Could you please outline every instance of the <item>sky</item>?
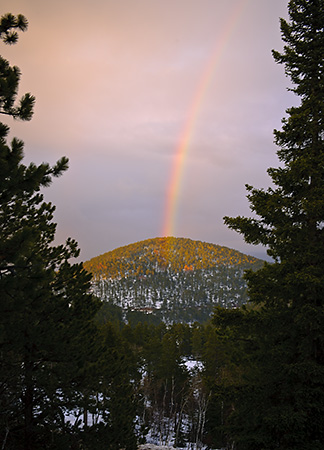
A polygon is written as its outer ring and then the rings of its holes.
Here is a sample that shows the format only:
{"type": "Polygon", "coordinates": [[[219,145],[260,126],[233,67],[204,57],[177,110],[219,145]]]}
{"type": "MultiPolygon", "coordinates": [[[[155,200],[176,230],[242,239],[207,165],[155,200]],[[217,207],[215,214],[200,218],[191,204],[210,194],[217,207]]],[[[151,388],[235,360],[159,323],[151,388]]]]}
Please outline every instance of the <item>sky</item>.
{"type": "Polygon", "coordinates": [[[226,246],[257,257],[266,258],[266,249],[245,244],[241,235],[227,228],[222,221],[224,216],[251,216],[244,184],[266,189],[272,183],[265,170],[279,165],[273,140],[273,129],[280,129],[285,110],[296,102],[293,94],[287,90],[289,79],[285,77],[284,67],[273,62],[271,49],[282,50],[279,17],[287,18],[287,0],[55,0],[1,0],[1,13],[24,14],[29,22],[28,31],[20,34],[19,42],[12,47],[1,44],[1,55],[21,69],[20,95],[30,91],[37,98],[32,122],[20,122],[2,119],[11,126],[11,136],[16,136],[25,142],[25,163],[55,162],[62,156],[69,157],[69,170],[44,191],[45,199],[56,205],[55,220],[58,224],[55,244],[63,243],[68,236],[77,240],[81,250],[80,260],[84,261],[118,247],[145,239],[168,235],[193,239],[226,246]]]}

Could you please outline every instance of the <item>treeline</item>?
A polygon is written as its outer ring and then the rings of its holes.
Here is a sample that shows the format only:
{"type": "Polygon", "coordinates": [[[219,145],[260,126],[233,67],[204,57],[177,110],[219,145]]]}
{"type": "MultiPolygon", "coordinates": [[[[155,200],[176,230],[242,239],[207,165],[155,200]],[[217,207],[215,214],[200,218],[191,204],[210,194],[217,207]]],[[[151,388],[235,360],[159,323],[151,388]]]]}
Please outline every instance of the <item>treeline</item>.
{"type": "MultiPolygon", "coordinates": [[[[77,448],[99,449],[123,447],[129,449],[147,441],[162,445],[221,448],[230,448],[231,440],[227,430],[228,420],[233,411],[234,401],[228,394],[230,388],[237,387],[244,377],[246,352],[237,337],[223,331],[222,309],[217,309],[213,321],[205,324],[175,324],[167,327],[163,322],[157,325],[142,322],[132,325],[119,322],[115,317],[100,325],[96,319],[96,332],[92,331],[92,342],[91,353],[87,355],[88,363],[82,374],[83,379],[77,394],[79,400],[69,412],[62,407],[60,426],[56,423],[47,437],[52,446],[43,448],[57,448],[61,445],[73,445],[77,448]]],[[[237,311],[233,315],[238,317],[241,313],[237,311]]],[[[246,329],[241,336],[248,334],[246,329]]]]}
{"type": "MultiPolygon", "coordinates": [[[[113,326],[110,321],[101,327],[114,331],[124,345],[119,348],[127,349],[127,358],[131,358],[138,369],[137,376],[133,378],[133,384],[135,404],[133,420],[139,433],[137,437],[141,443],[148,439],[158,444],[182,447],[189,445],[198,447],[225,448],[229,443],[226,432],[226,424],[231,404],[226,398],[225,386],[231,383],[229,375],[232,371],[232,381],[239,369],[233,369],[228,363],[233,348],[224,337],[223,331],[214,323],[188,325],[179,323],[167,327],[163,322],[157,325],[140,322],[133,326],[115,322],[113,326]]],[[[124,417],[128,413],[126,408],[123,413],[124,417]]]]}
{"type": "MultiPolygon", "coordinates": [[[[134,384],[137,412],[133,419],[138,423],[136,429],[142,431],[138,436],[139,442],[149,441],[163,445],[173,445],[177,447],[212,448],[232,448],[233,440],[228,427],[236,405],[233,393],[240,385],[244,385],[244,376],[248,354],[242,343],[249,334],[248,328],[235,333],[224,324],[225,309],[217,307],[212,321],[203,325],[198,323],[190,325],[180,323],[168,326],[163,323],[156,325],[140,322],[133,326],[121,324],[119,329],[114,324],[113,328],[122,341],[127,342],[128,349],[137,363],[139,371],[137,379],[139,384],[134,384]]],[[[251,310],[244,309],[241,311],[233,310],[233,314],[240,323],[240,316],[251,310]]],[[[241,326],[244,328],[246,324],[242,321],[241,326]]]]}

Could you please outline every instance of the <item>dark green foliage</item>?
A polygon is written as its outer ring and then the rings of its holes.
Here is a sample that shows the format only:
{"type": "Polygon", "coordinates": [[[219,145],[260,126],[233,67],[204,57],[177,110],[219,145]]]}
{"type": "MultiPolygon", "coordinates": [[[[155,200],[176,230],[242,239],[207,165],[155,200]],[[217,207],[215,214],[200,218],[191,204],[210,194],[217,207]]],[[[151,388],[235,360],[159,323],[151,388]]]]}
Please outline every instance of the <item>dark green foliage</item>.
{"type": "Polygon", "coordinates": [[[27,30],[28,24],[27,20],[24,16],[20,14],[16,16],[12,15],[11,13],[7,13],[0,18],[0,38],[7,44],[13,44],[17,42],[18,38],[18,33],[16,30],[24,31],[27,30]]]}
{"type": "Polygon", "coordinates": [[[122,337],[120,333],[113,324],[108,323],[100,328],[99,337],[97,341],[96,356],[93,363],[89,368],[90,375],[92,380],[86,393],[84,405],[88,422],[81,435],[86,448],[93,449],[105,449],[118,450],[122,448],[133,450],[137,449],[137,438],[134,431],[135,427],[135,418],[137,410],[137,402],[136,391],[139,381],[138,362],[129,345],[122,337]]]}
{"type": "Polygon", "coordinates": [[[107,302],[103,302],[100,304],[100,308],[95,318],[97,323],[102,325],[109,322],[110,323],[114,323],[117,328],[119,329],[121,322],[122,324],[123,319],[123,315],[122,308],[116,305],[110,304],[107,302]]]}
{"type": "MultiPolygon", "coordinates": [[[[247,187],[249,201],[256,218],[225,218],[225,223],[242,234],[248,243],[267,245],[269,255],[274,258],[274,264],[265,264],[262,269],[254,273],[248,271],[247,276],[250,299],[260,306],[259,312],[253,314],[249,338],[253,345],[246,347],[249,364],[244,365],[245,382],[235,394],[235,410],[230,418],[230,429],[239,449],[320,449],[324,441],[324,333],[323,295],[324,281],[324,200],[324,70],[324,0],[291,0],[288,7],[290,22],[281,19],[281,31],[285,46],[282,53],[272,52],[276,61],[285,65],[286,74],[290,77],[293,85],[291,90],[300,97],[300,105],[289,109],[281,131],[275,131],[275,141],[279,148],[277,154],[282,164],[280,168],[267,170],[275,186],[266,190],[247,187]]],[[[242,329],[235,336],[238,340],[242,329]]]]}
{"type": "MultiPolygon", "coordinates": [[[[8,115],[21,120],[30,120],[33,113],[33,108],[35,101],[35,97],[28,93],[22,96],[17,106],[15,105],[19,84],[21,74],[19,68],[15,66],[11,67],[8,61],[0,56],[0,113],[8,115]]],[[[24,31],[28,28],[28,23],[26,19],[23,15],[19,15],[16,17],[9,13],[0,18],[0,39],[7,44],[13,44],[17,42],[18,38],[18,34],[17,30],[24,31]]],[[[0,135],[3,136],[3,131],[0,135]]]]}
{"type": "Polygon", "coordinates": [[[126,321],[133,327],[140,323],[146,323],[154,325],[157,325],[162,322],[162,320],[154,314],[138,311],[133,311],[131,310],[126,313],[126,321]]]}

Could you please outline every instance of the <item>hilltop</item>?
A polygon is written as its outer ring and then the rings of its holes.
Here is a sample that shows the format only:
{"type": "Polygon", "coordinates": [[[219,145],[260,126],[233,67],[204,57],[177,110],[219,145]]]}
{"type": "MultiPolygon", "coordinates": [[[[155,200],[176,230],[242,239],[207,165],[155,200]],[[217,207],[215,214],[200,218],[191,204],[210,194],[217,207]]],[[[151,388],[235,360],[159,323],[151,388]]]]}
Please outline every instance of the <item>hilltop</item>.
{"type": "Polygon", "coordinates": [[[184,238],[168,237],[149,239],[121,247],[96,257],[84,263],[85,269],[91,273],[93,277],[92,288],[94,293],[109,305],[120,308],[124,318],[129,321],[136,321],[143,320],[173,322],[192,322],[196,320],[202,322],[208,319],[215,305],[221,305],[227,307],[235,307],[239,306],[247,301],[246,285],[243,276],[245,269],[257,270],[263,265],[263,261],[226,247],[222,246],[184,238]]]}
{"type": "Polygon", "coordinates": [[[232,249],[222,246],[184,238],[167,237],[163,238],[153,238],[123,246],[93,258],[85,262],[84,266],[86,270],[92,273],[94,280],[101,278],[110,278],[145,275],[163,271],[167,269],[173,272],[177,272],[189,270],[197,270],[213,268],[218,265],[229,266],[237,266],[244,269],[263,265],[261,260],[232,249]]]}

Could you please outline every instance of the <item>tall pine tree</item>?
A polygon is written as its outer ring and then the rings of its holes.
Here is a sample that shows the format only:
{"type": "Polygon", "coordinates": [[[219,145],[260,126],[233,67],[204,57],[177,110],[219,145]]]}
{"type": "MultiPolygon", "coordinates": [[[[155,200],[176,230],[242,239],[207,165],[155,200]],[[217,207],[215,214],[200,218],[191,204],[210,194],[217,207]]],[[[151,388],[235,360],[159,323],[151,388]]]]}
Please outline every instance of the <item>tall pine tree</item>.
{"type": "Polygon", "coordinates": [[[248,321],[250,335],[244,337],[251,343],[245,347],[250,353],[246,381],[237,392],[236,403],[231,416],[230,431],[238,449],[322,449],[324,439],[324,220],[324,0],[291,0],[288,5],[289,21],[281,19],[281,33],[285,45],[282,53],[272,51],[276,62],[284,65],[286,74],[292,81],[292,91],[300,98],[300,105],[287,110],[287,117],[283,119],[282,130],[274,132],[281,167],[267,169],[275,187],[264,190],[247,186],[249,203],[256,218],[225,218],[225,223],[231,228],[243,234],[246,242],[267,246],[269,255],[275,260],[272,264],[266,263],[262,269],[254,273],[247,272],[250,299],[261,307],[258,313],[253,312],[253,321],[248,321]]]}
{"type": "MultiPolygon", "coordinates": [[[[78,256],[79,252],[75,241],[69,238],[65,245],[53,246],[56,225],[53,221],[54,206],[44,201],[40,189],[51,184],[52,178],[62,174],[67,168],[67,159],[63,158],[52,167],[45,163],[38,166],[32,163],[27,166],[23,164],[23,142],[15,138],[8,145],[7,138],[10,127],[0,122],[0,368],[0,447],[7,449],[69,448],[73,434],[65,419],[66,414],[78,406],[87,382],[86,369],[92,343],[96,333],[92,319],[99,307],[88,292],[90,277],[79,264],[69,264],[69,258],[78,256]]],[[[0,113],[17,119],[31,120],[35,98],[28,93],[17,101],[20,72],[17,67],[12,67],[0,56],[0,113]]],[[[28,27],[25,17],[8,14],[0,19],[0,38],[7,44],[15,43],[18,38],[17,30],[23,31],[28,27]]]]}

